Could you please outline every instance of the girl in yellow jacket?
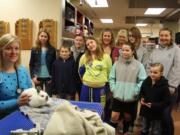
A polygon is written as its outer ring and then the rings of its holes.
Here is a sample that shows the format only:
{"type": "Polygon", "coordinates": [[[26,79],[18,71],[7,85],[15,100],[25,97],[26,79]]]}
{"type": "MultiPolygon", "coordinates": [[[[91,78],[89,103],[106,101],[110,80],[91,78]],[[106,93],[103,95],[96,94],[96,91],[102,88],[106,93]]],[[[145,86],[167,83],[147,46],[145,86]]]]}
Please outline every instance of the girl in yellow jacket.
{"type": "Polygon", "coordinates": [[[100,45],[94,37],[88,37],[86,40],[86,48],[85,54],[83,54],[80,60],[79,67],[79,73],[82,80],[83,85],[82,86],[80,98],[81,101],[101,102],[101,96],[106,90],[106,84],[108,80],[109,73],[111,69],[112,65],[112,63],[111,59],[109,55],[104,53],[100,45]]]}

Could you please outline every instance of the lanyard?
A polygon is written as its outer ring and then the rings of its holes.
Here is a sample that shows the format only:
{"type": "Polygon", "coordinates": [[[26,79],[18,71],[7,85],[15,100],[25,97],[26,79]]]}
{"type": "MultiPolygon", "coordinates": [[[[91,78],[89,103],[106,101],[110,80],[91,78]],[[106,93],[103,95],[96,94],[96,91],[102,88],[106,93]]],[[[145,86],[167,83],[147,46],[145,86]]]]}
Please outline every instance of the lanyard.
{"type": "Polygon", "coordinates": [[[18,72],[16,67],[15,66],[16,78],[17,80],[17,84],[16,93],[21,94],[22,90],[21,88],[20,90],[19,79],[18,72]]]}

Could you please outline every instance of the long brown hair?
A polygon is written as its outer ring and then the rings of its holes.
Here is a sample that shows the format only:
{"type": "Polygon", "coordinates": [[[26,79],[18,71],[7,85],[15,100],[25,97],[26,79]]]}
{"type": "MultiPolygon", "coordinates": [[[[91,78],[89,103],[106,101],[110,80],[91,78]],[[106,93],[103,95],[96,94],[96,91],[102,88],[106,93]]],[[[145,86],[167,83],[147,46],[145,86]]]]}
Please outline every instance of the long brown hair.
{"type": "MultiPolygon", "coordinates": [[[[95,53],[95,59],[100,60],[104,57],[103,56],[104,53],[102,48],[98,42],[98,40],[91,36],[86,38],[86,43],[88,39],[89,40],[94,40],[96,42],[97,46],[95,53]]],[[[87,56],[87,61],[85,62],[89,63],[87,62],[92,61],[92,57],[91,53],[89,49],[86,49],[85,54],[86,58],[87,56]]]]}
{"type": "MultiPolygon", "coordinates": [[[[129,32],[131,32],[133,37],[135,38],[135,45],[139,45],[138,46],[140,45],[142,36],[140,31],[137,27],[133,27],[129,29],[129,32]]],[[[129,35],[128,34],[128,36],[129,36],[129,35]]]]}
{"type": "Polygon", "coordinates": [[[174,45],[173,44],[173,40],[172,35],[173,37],[172,33],[172,29],[171,31],[170,29],[165,27],[165,28],[160,29],[159,34],[159,36],[161,32],[164,31],[168,31],[169,32],[171,37],[170,46],[174,45]]]}
{"type": "Polygon", "coordinates": [[[113,31],[111,29],[107,28],[103,30],[102,31],[100,35],[100,44],[102,48],[104,43],[103,42],[103,36],[105,32],[109,32],[111,34],[111,38],[110,47],[113,48],[114,44],[114,39],[115,41],[113,31]]]}
{"type": "Polygon", "coordinates": [[[130,43],[131,42],[127,42],[123,45],[126,45],[130,47],[133,53],[134,58],[137,60],[137,55],[135,46],[130,43]]]}
{"type": "Polygon", "coordinates": [[[40,49],[41,47],[41,43],[39,39],[39,35],[43,32],[47,34],[48,39],[46,45],[46,46],[50,44],[50,35],[47,29],[41,28],[38,33],[36,41],[36,46],[35,47],[36,49],[40,49]]]}

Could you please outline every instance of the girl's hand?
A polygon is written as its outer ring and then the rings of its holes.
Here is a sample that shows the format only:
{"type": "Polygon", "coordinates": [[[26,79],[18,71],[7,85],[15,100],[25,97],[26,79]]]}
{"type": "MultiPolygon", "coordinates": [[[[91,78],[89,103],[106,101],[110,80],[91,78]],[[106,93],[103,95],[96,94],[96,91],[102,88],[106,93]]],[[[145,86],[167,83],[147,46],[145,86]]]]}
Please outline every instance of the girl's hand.
{"type": "Polygon", "coordinates": [[[41,84],[39,83],[41,82],[37,80],[37,77],[34,77],[32,80],[35,85],[41,84]]]}
{"type": "Polygon", "coordinates": [[[26,94],[21,94],[18,99],[18,106],[28,105],[27,104],[29,103],[30,99],[31,96],[30,96],[26,94]]]}
{"type": "Polygon", "coordinates": [[[47,81],[47,84],[51,84],[52,80],[48,80],[50,81],[47,81]]]}
{"type": "Polygon", "coordinates": [[[151,103],[146,103],[146,106],[150,108],[151,108],[152,103],[151,105],[151,103]]]}
{"type": "Polygon", "coordinates": [[[142,106],[143,105],[146,105],[144,98],[141,98],[140,102],[142,106]]]}
{"type": "Polygon", "coordinates": [[[145,98],[141,98],[141,102],[140,100],[141,105],[148,106],[146,107],[151,108],[152,103],[148,102],[150,103],[146,103],[144,99],[145,98]]]}

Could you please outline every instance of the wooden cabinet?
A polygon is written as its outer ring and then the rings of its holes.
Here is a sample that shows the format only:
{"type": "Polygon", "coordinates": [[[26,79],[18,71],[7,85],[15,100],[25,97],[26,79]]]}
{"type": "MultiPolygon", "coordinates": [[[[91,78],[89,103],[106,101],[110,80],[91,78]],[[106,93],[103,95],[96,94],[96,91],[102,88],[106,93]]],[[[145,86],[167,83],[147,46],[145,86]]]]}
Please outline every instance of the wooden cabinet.
{"type": "Polygon", "coordinates": [[[93,35],[94,31],[94,26],[93,22],[90,21],[89,30],[89,34],[92,35],[93,35]]]}
{"type": "Polygon", "coordinates": [[[8,22],[0,21],[0,37],[5,34],[8,33],[9,33],[9,23],[8,22]]]}
{"type": "Polygon", "coordinates": [[[64,19],[65,23],[64,21],[63,35],[67,36],[68,38],[69,36],[73,38],[73,36],[75,33],[76,26],[75,17],[75,10],[76,10],[74,6],[66,0],[65,1],[65,6],[64,19]],[[68,34],[70,35],[67,35],[68,34]]]}
{"type": "Polygon", "coordinates": [[[28,19],[18,19],[20,20],[16,21],[15,26],[15,34],[20,38],[21,44],[21,48],[24,50],[31,49],[32,47],[32,30],[33,24],[32,20],[28,19]]]}
{"type": "Polygon", "coordinates": [[[93,34],[94,30],[94,26],[92,21],[82,13],[72,4],[69,1],[65,0],[64,1],[64,11],[63,20],[65,21],[63,26],[63,37],[74,38],[75,34],[80,34],[78,33],[84,34],[84,36],[94,35],[93,34]]]}
{"type": "Polygon", "coordinates": [[[55,21],[51,19],[46,19],[42,20],[39,24],[39,29],[43,28],[47,30],[49,32],[50,36],[50,41],[51,45],[53,45],[56,49],[57,45],[57,21],[55,21]]]}

